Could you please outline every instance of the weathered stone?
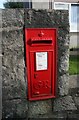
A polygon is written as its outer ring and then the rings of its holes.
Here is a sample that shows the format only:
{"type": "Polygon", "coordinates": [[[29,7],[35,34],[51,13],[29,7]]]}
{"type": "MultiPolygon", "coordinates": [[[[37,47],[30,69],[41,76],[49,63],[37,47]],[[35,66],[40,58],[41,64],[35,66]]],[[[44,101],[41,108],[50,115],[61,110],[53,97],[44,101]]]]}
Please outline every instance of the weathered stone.
{"type": "Polygon", "coordinates": [[[74,97],[74,99],[76,106],[78,106],[79,108],[79,97],[74,97]]]}
{"type": "Polygon", "coordinates": [[[79,88],[70,88],[69,90],[69,94],[73,96],[73,97],[77,96],[75,97],[79,97],[79,88]]]}
{"type": "Polygon", "coordinates": [[[2,91],[3,93],[2,98],[3,96],[3,100],[15,99],[20,98],[21,99],[22,98],[26,98],[26,90],[25,86],[22,85],[20,81],[19,81],[17,85],[15,86],[9,87],[11,86],[3,87],[3,91],[2,91]]]}
{"type": "Polygon", "coordinates": [[[3,106],[3,116],[2,114],[3,118],[9,119],[14,118],[19,118],[17,119],[22,118],[27,118],[28,116],[27,117],[28,111],[28,107],[26,103],[26,99],[18,99],[14,100],[8,101],[10,100],[6,101],[4,101],[3,106]]]}
{"type": "Polygon", "coordinates": [[[53,110],[55,111],[59,111],[72,110],[77,110],[77,109],[73,100],[71,96],[64,96],[66,97],[56,98],[54,101],[54,106],[53,110]]]}
{"type": "Polygon", "coordinates": [[[68,72],[69,64],[69,24],[68,15],[68,11],[60,11],[50,10],[52,11],[48,10],[25,10],[25,24],[26,28],[36,28],[40,27],[39,28],[43,27],[46,28],[46,27],[48,28],[52,27],[50,28],[58,28],[57,35],[58,51],[58,86],[57,84],[58,88],[59,95],[63,96],[68,94],[69,85],[69,81],[68,77],[69,77],[67,73],[68,72]],[[64,23],[65,20],[65,25],[64,23]]]}
{"type": "Polygon", "coordinates": [[[28,108],[27,103],[28,105],[26,89],[27,88],[25,72],[24,49],[23,31],[24,19],[24,11],[19,9],[13,10],[9,9],[5,10],[7,11],[3,10],[3,26],[2,39],[3,37],[2,44],[2,55],[3,53],[2,62],[2,73],[3,91],[3,118],[22,118],[23,117],[27,118],[27,110],[28,108]],[[23,27],[21,28],[19,30],[19,27],[23,27]],[[5,27],[7,28],[4,28],[5,27]]]}
{"type": "MultiPolygon", "coordinates": [[[[57,107],[54,102],[54,105],[52,105],[51,100],[45,100],[29,102],[23,100],[27,95],[27,77],[25,69],[25,58],[24,39],[24,35],[23,28],[25,24],[26,28],[33,28],[37,27],[42,28],[40,27],[49,28],[56,28],[58,29],[57,34],[58,55],[58,60],[57,58],[58,66],[58,90],[58,94],[61,95],[67,95],[68,93],[68,76],[67,72],[68,72],[69,48],[69,28],[68,11],[50,10],[39,10],[25,9],[25,13],[24,14],[24,10],[20,9],[5,9],[7,10],[3,10],[2,18],[3,20],[3,30],[2,34],[3,38],[2,43],[2,55],[3,53],[2,64],[3,64],[2,68],[3,76],[2,74],[3,82],[3,100],[4,104],[3,111],[4,114],[3,115],[4,118],[9,118],[16,117],[17,115],[17,119],[20,115],[20,118],[25,116],[25,114],[24,109],[25,111],[27,110],[26,105],[29,109],[28,110],[29,116],[33,116],[41,114],[46,114],[52,112],[52,106],[57,107]],[[8,106],[10,102],[10,106],[9,108],[8,106]],[[12,106],[14,107],[11,108],[11,105],[12,106]],[[22,108],[22,110],[19,109],[22,108]],[[25,18],[25,22],[24,20],[25,18]],[[18,100],[19,98],[19,102],[18,100]],[[24,115],[23,113],[24,111],[24,115]]],[[[61,104],[58,105],[60,105],[59,107],[61,108],[61,104]]],[[[61,98],[64,99],[66,98],[61,98]]],[[[26,114],[27,116],[27,111],[26,114]]]]}
{"type": "Polygon", "coordinates": [[[59,76],[58,81],[58,85],[59,95],[63,96],[68,94],[69,90],[69,75],[67,74],[63,74],[65,75],[59,76]]]}
{"type": "MultiPolygon", "coordinates": [[[[39,27],[39,28],[42,27],[48,27],[46,28],[50,27],[51,29],[51,27],[56,28],[54,27],[61,29],[61,31],[58,30],[58,31],[60,35],[60,38],[63,34],[64,38],[66,38],[66,36],[69,32],[69,27],[68,14],[69,16],[68,11],[64,11],[60,12],[62,11],[50,10],[52,11],[48,10],[30,10],[32,9],[29,10],[25,9],[25,24],[26,28],[39,27]],[[63,15],[63,21],[61,18],[63,15]],[[64,24],[64,20],[66,23],[67,24],[64,24]],[[62,35],[61,33],[62,31],[62,35]]],[[[69,42],[69,39],[68,40],[69,42]]]]}
{"type": "Polygon", "coordinates": [[[22,9],[6,9],[8,10],[4,9],[6,10],[2,10],[2,25],[3,27],[7,27],[8,25],[8,27],[17,26],[19,27],[24,25],[24,10],[22,9]]]}
{"type": "Polygon", "coordinates": [[[17,55],[18,58],[19,54],[22,54],[23,52],[24,55],[24,47],[23,34],[23,30],[21,29],[22,30],[9,31],[10,32],[4,31],[2,33],[2,38],[3,36],[2,44],[3,42],[2,51],[4,55],[13,55],[11,54],[16,55],[17,55]],[[21,52],[22,52],[22,53],[21,53],[21,52]]]}
{"type": "MultiPolygon", "coordinates": [[[[0,120],[2,119],[2,33],[0,31],[0,120]]],[[[2,26],[2,10],[0,10],[0,30],[2,26]]]]}
{"type": "Polygon", "coordinates": [[[79,113],[75,112],[76,111],[72,111],[68,113],[68,116],[67,120],[79,120],[79,113]]]}
{"type": "Polygon", "coordinates": [[[52,112],[45,114],[43,114],[39,115],[41,114],[36,115],[33,117],[34,116],[30,117],[29,116],[30,120],[33,119],[41,120],[40,119],[42,118],[46,120],[47,119],[52,120],[56,120],[54,119],[58,120],[62,120],[60,119],[65,120],[66,120],[67,116],[67,112],[66,111],[62,112],[61,111],[57,112],[52,112]]]}
{"type": "Polygon", "coordinates": [[[42,101],[35,101],[29,102],[29,117],[35,117],[35,115],[40,115],[38,114],[42,115],[40,114],[46,114],[51,112],[52,111],[51,100],[46,100],[42,101]]]}
{"type": "Polygon", "coordinates": [[[58,70],[59,68],[59,73],[64,73],[68,72],[69,68],[69,51],[67,51],[63,52],[63,55],[59,58],[60,60],[60,64],[58,70]]]}
{"type": "Polygon", "coordinates": [[[70,75],[69,80],[69,87],[72,88],[78,88],[79,86],[79,75],[70,75]]]}

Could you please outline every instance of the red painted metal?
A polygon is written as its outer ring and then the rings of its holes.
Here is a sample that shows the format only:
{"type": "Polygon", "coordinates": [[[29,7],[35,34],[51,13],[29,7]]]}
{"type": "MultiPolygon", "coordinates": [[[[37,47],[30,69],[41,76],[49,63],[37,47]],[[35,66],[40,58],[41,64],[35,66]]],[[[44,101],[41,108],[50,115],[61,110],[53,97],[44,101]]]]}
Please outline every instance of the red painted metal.
{"type": "Polygon", "coordinates": [[[57,29],[53,28],[26,28],[25,31],[25,39],[26,55],[27,72],[28,84],[28,99],[31,100],[38,100],[51,98],[55,98],[56,96],[56,88],[57,72],[57,39],[56,41],[57,35],[57,29]]]}

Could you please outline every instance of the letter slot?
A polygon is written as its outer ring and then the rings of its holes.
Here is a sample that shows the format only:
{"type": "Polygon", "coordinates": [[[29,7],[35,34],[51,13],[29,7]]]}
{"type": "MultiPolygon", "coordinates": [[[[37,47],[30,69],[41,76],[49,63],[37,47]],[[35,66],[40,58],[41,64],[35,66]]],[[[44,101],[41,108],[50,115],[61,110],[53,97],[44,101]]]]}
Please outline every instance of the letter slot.
{"type": "Polygon", "coordinates": [[[32,40],[31,38],[31,44],[32,46],[39,45],[51,45],[52,43],[52,39],[50,38],[45,38],[41,39],[37,38],[33,38],[32,40]]]}

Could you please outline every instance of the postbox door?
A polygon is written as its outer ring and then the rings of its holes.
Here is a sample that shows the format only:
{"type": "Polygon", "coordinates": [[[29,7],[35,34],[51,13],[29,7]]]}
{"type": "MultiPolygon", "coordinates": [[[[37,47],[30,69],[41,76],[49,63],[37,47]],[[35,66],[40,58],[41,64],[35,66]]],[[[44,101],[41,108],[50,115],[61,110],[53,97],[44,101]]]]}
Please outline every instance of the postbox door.
{"type": "Polygon", "coordinates": [[[32,96],[31,94],[32,97],[41,96],[51,95],[52,93],[52,86],[53,88],[52,84],[53,80],[52,82],[53,77],[52,79],[52,73],[54,73],[53,70],[53,68],[51,67],[54,62],[53,57],[53,51],[46,51],[48,52],[44,51],[42,52],[38,51],[38,52],[31,51],[30,54],[30,59],[31,57],[30,61],[31,65],[30,63],[31,73],[31,84],[32,82],[31,87],[31,92],[32,96]]]}

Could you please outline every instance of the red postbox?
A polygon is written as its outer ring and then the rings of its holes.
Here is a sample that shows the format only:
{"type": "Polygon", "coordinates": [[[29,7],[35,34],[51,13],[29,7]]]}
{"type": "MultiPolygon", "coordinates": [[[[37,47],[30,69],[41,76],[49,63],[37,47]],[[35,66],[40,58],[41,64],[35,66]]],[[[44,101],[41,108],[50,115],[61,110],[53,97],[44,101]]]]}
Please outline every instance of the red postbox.
{"type": "Polygon", "coordinates": [[[25,38],[26,54],[26,58],[27,70],[28,86],[28,96],[29,100],[38,100],[51,98],[55,98],[56,96],[56,87],[57,71],[57,39],[56,41],[57,34],[57,30],[54,28],[26,28],[25,31],[25,38]]]}

